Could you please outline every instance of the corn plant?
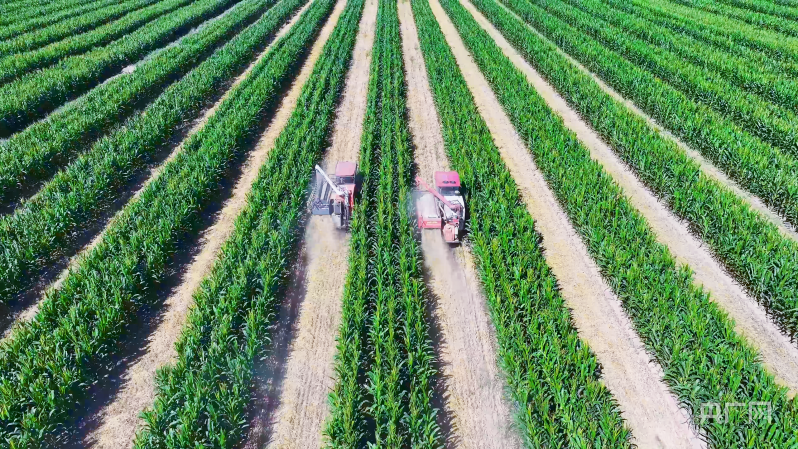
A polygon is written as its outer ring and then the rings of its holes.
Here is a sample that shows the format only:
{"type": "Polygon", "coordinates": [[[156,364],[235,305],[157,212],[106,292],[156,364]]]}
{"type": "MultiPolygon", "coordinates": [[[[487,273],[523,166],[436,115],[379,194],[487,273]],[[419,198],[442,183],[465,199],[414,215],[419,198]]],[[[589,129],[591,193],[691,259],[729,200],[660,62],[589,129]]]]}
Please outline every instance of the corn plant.
{"type": "MultiPolygon", "coordinates": [[[[8,52],[0,58],[0,84],[12,81],[16,78],[30,72],[48,67],[66,57],[82,53],[106,44],[136,30],[153,20],[188,4],[187,0],[166,0],[130,13],[121,18],[106,25],[101,26],[86,33],[74,35],[70,24],[64,23],[57,26],[66,29],[66,38],[60,39],[42,47],[17,53],[8,52]]],[[[28,34],[18,37],[25,43],[28,34]]]]}
{"type": "Polygon", "coordinates": [[[630,434],[610,393],[600,382],[600,365],[585,343],[579,339],[566,305],[557,288],[556,280],[543,256],[540,237],[534,228],[534,224],[477,108],[454,58],[426,1],[418,0],[411,3],[418,28],[421,46],[437,111],[440,117],[446,150],[453,168],[457,170],[468,190],[470,239],[498,341],[498,359],[505,376],[510,396],[515,404],[515,416],[520,433],[528,447],[630,447],[630,434]]]}
{"type": "Polygon", "coordinates": [[[731,191],[705,175],[697,164],[671,141],[663,137],[635,113],[603,91],[590,76],[582,72],[558,52],[557,48],[532,32],[518,19],[495,3],[482,0],[475,0],[475,4],[520,52],[601,135],[647,186],[681,218],[688,222],[693,232],[707,242],[715,255],[743,286],[772,313],[777,323],[792,336],[798,335],[798,244],[782,235],[774,225],[754,211],[731,191]]]}
{"type": "Polygon", "coordinates": [[[790,66],[773,67],[751,58],[744,58],[686,35],[674,32],[649,20],[644,16],[630,14],[599,1],[591,0],[578,1],[568,0],[569,4],[624,29],[629,33],[652,44],[676,54],[683,59],[705,68],[716,71],[738,86],[791,110],[798,110],[798,83],[794,78],[798,73],[789,71],[790,66]]]}
{"type": "Polygon", "coordinates": [[[798,66],[795,60],[781,58],[779,55],[773,56],[762,52],[748,45],[741,45],[715,30],[707,28],[697,21],[686,19],[682,20],[667,14],[663,10],[655,11],[647,8],[643,5],[622,0],[604,0],[607,4],[618,10],[647,19],[652,23],[670,30],[676,33],[688,36],[731,54],[737,55],[758,65],[771,68],[777,71],[781,68],[786,73],[796,73],[798,66]]]}
{"type": "Polygon", "coordinates": [[[130,0],[113,5],[54,24],[36,29],[29,29],[29,32],[13,38],[0,41],[0,55],[4,56],[9,54],[20,53],[33,50],[73,35],[84,33],[104,24],[117,19],[131,12],[153,4],[157,0],[130,0]]]}
{"type": "Polygon", "coordinates": [[[219,14],[237,2],[236,0],[200,0],[186,7],[161,17],[105,47],[98,48],[85,54],[66,58],[53,67],[30,73],[0,87],[0,137],[5,137],[23,129],[34,121],[43,117],[66,102],[117,73],[125,66],[185,34],[201,23],[219,14]]]}
{"type": "MultiPolygon", "coordinates": [[[[155,154],[169,146],[172,138],[184,123],[195,118],[224,85],[242,70],[302,4],[304,0],[284,0],[271,9],[257,22],[243,31],[182,79],[171,86],[139,115],[97,143],[76,161],[58,174],[31,199],[25,202],[11,214],[0,218],[0,241],[4,251],[0,252],[0,279],[5,287],[0,290],[0,298],[7,299],[36,281],[38,272],[61,257],[72,254],[76,248],[75,234],[97,222],[125,194],[131,180],[140,175],[155,154]]],[[[269,6],[263,4],[255,11],[260,12],[269,6]]],[[[235,13],[247,14],[246,9],[242,8],[235,13]]]]}
{"type": "Polygon", "coordinates": [[[760,2],[732,0],[721,0],[722,5],[704,0],[673,0],[677,3],[699,9],[706,12],[724,16],[742,21],[757,27],[783,33],[790,36],[798,37],[798,26],[795,22],[798,17],[798,9],[768,2],[760,2]]]}
{"type": "Polygon", "coordinates": [[[590,38],[579,33],[563,22],[524,0],[502,0],[504,4],[558,46],[599,76],[615,89],[658,120],[660,124],[689,143],[744,188],[758,197],[792,224],[798,224],[798,160],[766,144],[706,107],[695,103],[681,93],[649,73],[637,67],[590,38]]]}
{"type": "MultiPolygon", "coordinates": [[[[792,19],[798,19],[798,3],[791,0],[776,0],[772,1],[754,0],[720,0],[720,4],[733,5],[728,12],[723,11],[719,8],[712,8],[710,12],[723,13],[730,13],[738,10],[743,11],[751,11],[768,15],[786,17],[792,19]]],[[[704,8],[707,6],[704,1],[689,4],[704,8]]],[[[733,18],[737,15],[729,15],[733,18]]],[[[758,25],[758,23],[753,24],[758,25]]]]}
{"type": "Polygon", "coordinates": [[[58,23],[64,20],[83,14],[90,13],[96,10],[112,4],[116,3],[116,0],[97,0],[80,4],[77,6],[67,7],[63,10],[31,16],[30,15],[9,13],[4,15],[0,19],[0,39],[9,39],[28,32],[33,29],[58,23]]]}
{"type": "Polygon", "coordinates": [[[632,5],[643,7],[654,15],[676,23],[690,29],[691,33],[698,29],[699,34],[715,42],[722,41],[727,45],[747,47],[762,52],[775,59],[782,61],[795,61],[798,56],[798,48],[796,48],[796,39],[782,34],[776,33],[733,20],[665,1],[631,0],[632,5]]]}
{"type": "Polygon", "coordinates": [[[695,285],[689,268],[677,265],[667,248],[657,242],[653,232],[599,163],[591,159],[589,152],[549,108],[533,87],[464,8],[454,0],[443,0],[443,4],[515,127],[526,143],[545,178],[579,233],[608,283],[618,297],[650,354],[663,369],[665,382],[692,415],[694,424],[705,433],[711,447],[792,447],[798,443],[798,400],[788,398],[786,388],[779,386],[759,362],[759,355],[735,333],[733,322],[695,285]],[[703,403],[736,403],[769,402],[772,409],[771,419],[751,419],[748,410],[731,411],[722,419],[701,418],[703,403]]]}
{"type": "MultiPolygon", "coordinates": [[[[172,267],[172,259],[185,238],[197,237],[206,210],[218,198],[225,172],[240,157],[258,129],[265,111],[274,110],[281,90],[286,87],[299,65],[306,48],[319,31],[331,8],[327,2],[308,10],[287,35],[280,39],[213,115],[206,126],[191,138],[184,148],[122,213],[107,230],[103,238],[66,277],[61,288],[48,292],[35,318],[16,327],[0,348],[0,438],[15,447],[35,447],[53,443],[75,406],[85,399],[86,387],[100,380],[108,370],[110,361],[119,356],[119,342],[137,320],[137,313],[145,307],[157,307],[159,287],[172,267]]],[[[280,184],[297,186],[293,177],[285,177],[280,184]]],[[[283,198],[275,198],[275,203],[282,204],[283,198]]],[[[224,415],[237,421],[234,414],[224,415]]],[[[276,185],[279,179],[268,179],[276,185]]],[[[218,439],[226,435],[220,431],[218,439]]]]}
{"type": "MultiPolygon", "coordinates": [[[[22,0],[15,2],[10,2],[6,4],[0,5],[0,26],[6,26],[16,24],[28,19],[36,17],[52,17],[60,13],[64,13],[71,12],[81,7],[99,7],[106,6],[104,0],[84,1],[86,0],[68,0],[57,2],[50,2],[47,0],[22,0]]],[[[91,9],[81,11],[91,11],[91,9]]]]}
{"type": "Polygon", "coordinates": [[[738,87],[717,72],[697,66],[670,51],[654,46],[628,35],[625,31],[609,24],[601,19],[557,0],[531,0],[550,14],[569,24],[574,32],[582,32],[609,49],[683,93],[692,101],[702,104],[724,116],[747,132],[794,156],[798,154],[798,147],[796,131],[798,127],[798,116],[790,109],[780,107],[738,87]]]}
{"type": "Polygon", "coordinates": [[[118,77],[94,89],[79,99],[22,132],[15,135],[0,147],[0,204],[6,206],[29,193],[71,162],[107,131],[118,125],[128,116],[159,94],[171,83],[177,80],[211,54],[216,48],[259,17],[267,7],[273,4],[274,0],[244,0],[222,17],[160,52],[144,62],[132,73],[118,77]]]}
{"type": "Polygon", "coordinates": [[[440,433],[430,399],[434,371],[432,364],[433,357],[425,317],[426,305],[418,244],[409,214],[413,159],[407,126],[401,41],[396,3],[392,0],[380,0],[379,5],[376,32],[371,65],[367,110],[361,142],[361,167],[364,173],[363,186],[353,222],[350,261],[343,301],[343,314],[335,365],[338,378],[330,398],[332,413],[325,429],[329,447],[440,447],[440,433]]]}
{"type": "MultiPolygon", "coordinates": [[[[349,1],[300,95],[297,105],[288,123],[276,142],[249,195],[247,205],[236,221],[234,232],[224,247],[211,273],[194,296],[195,304],[186,327],[177,344],[178,362],[160,369],[158,376],[158,394],[153,408],[144,413],[146,427],[136,437],[136,448],[207,447],[237,447],[246,432],[246,407],[250,400],[253,363],[257,356],[264,355],[268,338],[267,326],[272,322],[296,250],[306,203],[310,174],[322,154],[334,116],[336,102],[342,90],[345,73],[351,59],[363,6],[363,0],[349,1]]],[[[312,5],[316,10],[331,9],[333,1],[325,0],[312,5]]]]}

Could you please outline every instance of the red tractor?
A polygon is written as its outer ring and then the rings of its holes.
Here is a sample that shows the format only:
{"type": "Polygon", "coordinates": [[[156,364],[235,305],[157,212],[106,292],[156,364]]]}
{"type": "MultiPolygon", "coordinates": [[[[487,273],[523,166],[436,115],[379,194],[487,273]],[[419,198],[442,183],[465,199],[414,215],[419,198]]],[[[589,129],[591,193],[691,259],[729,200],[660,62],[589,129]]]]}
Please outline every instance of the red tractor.
{"type": "Polygon", "coordinates": [[[440,229],[446,243],[455,244],[460,242],[460,236],[465,228],[466,207],[461,191],[460,179],[458,173],[453,171],[434,173],[435,190],[431,189],[420,177],[416,177],[416,181],[421,188],[426,191],[417,198],[416,205],[419,229],[440,229]]]}
{"type": "Polygon", "coordinates": [[[331,215],[337,228],[343,228],[348,227],[354,205],[356,182],[357,163],[348,162],[338,162],[333,180],[317,165],[315,166],[316,176],[313,193],[311,197],[310,206],[313,215],[331,215]]]}

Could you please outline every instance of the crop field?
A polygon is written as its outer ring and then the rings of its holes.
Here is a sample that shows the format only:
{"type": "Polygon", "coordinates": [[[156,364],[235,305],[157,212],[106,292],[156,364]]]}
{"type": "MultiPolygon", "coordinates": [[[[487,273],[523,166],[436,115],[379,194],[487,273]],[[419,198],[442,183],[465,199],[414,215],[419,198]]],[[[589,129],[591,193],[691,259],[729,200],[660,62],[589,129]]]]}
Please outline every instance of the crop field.
{"type": "Polygon", "coordinates": [[[697,448],[798,448],[798,0],[0,0],[0,448],[231,448],[697,448]]]}

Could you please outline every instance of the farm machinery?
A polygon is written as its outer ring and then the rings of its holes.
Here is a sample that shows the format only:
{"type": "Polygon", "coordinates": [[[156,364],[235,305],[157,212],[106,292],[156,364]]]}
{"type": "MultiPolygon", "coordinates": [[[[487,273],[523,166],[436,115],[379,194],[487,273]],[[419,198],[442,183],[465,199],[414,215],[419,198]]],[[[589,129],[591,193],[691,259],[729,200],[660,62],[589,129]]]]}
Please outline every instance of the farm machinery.
{"type": "Polygon", "coordinates": [[[357,164],[350,162],[339,162],[336,166],[335,173],[332,180],[320,166],[315,166],[316,173],[314,187],[310,202],[310,208],[313,215],[331,215],[336,227],[340,229],[348,227],[354,205],[357,164]]]}
{"type": "Polygon", "coordinates": [[[455,244],[460,242],[460,236],[465,228],[466,207],[461,191],[460,179],[458,173],[453,171],[446,172],[434,172],[435,189],[430,188],[420,177],[416,176],[416,182],[421,189],[416,201],[416,207],[419,229],[440,229],[445,242],[455,244]]]}

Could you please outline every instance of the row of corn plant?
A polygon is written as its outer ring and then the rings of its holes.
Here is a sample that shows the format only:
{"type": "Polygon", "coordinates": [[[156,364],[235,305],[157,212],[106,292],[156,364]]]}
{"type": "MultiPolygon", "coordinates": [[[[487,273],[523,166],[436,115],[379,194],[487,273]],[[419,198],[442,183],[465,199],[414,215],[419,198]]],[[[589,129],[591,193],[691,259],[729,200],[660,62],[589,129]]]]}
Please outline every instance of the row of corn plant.
{"type": "Polygon", "coordinates": [[[379,447],[441,447],[440,433],[431,401],[434,371],[432,367],[433,357],[426,320],[426,305],[419,248],[410,214],[413,157],[407,125],[404,74],[397,8],[395,0],[380,0],[371,66],[367,110],[361,142],[361,166],[364,173],[363,186],[352,225],[351,263],[345,285],[343,315],[335,364],[338,379],[330,398],[332,415],[325,428],[329,447],[361,447],[367,444],[379,447]]]}
{"type": "Polygon", "coordinates": [[[664,137],[648,125],[644,119],[608,94],[587,74],[568,61],[554,46],[531,31],[517,18],[493,1],[473,0],[476,6],[559,92],[580,115],[606,140],[637,175],[675,214],[689,223],[691,230],[708,244],[715,255],[745,288],[772,313],[780,327],[793,336],[798,335],[798,243],[780,233],[775,225],[754,211],[741,199],[728,189],[702,172],[698,164],[677,147],[673,141],[664,137]]]}
{"type": "Polygon", "coordinates": [[[68,0],[57,2],[53,2],[45,0],[34,0],[32,1],[18,1],[0,5],[0,26],[8,25],[16,23],[21,20],[28,19],[35,17],[46,17],[64,11],[70,11],[81,5],[87,6],[98,2],[97,1],[73,0],[68,0]]]}
{"type": "MultiPolygon", "coordinates": [[[[157,376],[157,397],[153,407],[144,413],[146,427],[137,435],[135,447],[140,448],[205,447],[237,447],[246,433],[248,405],[253,394],[253,364],[258,356],[266,356],[269,336],[268,327],[274,320],[302,232],[310,175],[323,153],[356,39],[359,21],[363,10],[363,0],[350,0],[347,4],[300,96],[296,107],[250,191],[245,209],[237,219],[232,236],[225,244],[213,269],[194,295],[194,304],[186,326],[177,344],[178,361],[160,369],[157,376]]],[[[331,8],[332,0],[321,0],[327,9],[331,8]]],[[[250,98],[242,96],[241,101],[250,102],[250,98]]]]}
{"type": "Polygon", "coordinates": [[[6,55],[33,50],[73,35],[80,34],[117,19],[127,14],[157,2],[157,0],[130,0],[103,8],[48,26],[30,29],[26,33],[16,37],[0,41],[0,55],[6,55]]]}
{"type": "MultiPolygon", "coordinates": [[[[319,2],[306,11],[289,33],[276,42],[247,78],[236,88],[204,127],[187,142],[184,148],[122,213],[107,230],[100,242],[69,272],[59,289],[48,291],[37,314],[31,321],[20,323],[0,346],[0,440],[12,447],[34,447],[57,444],[62,427],[75,413],[75,408],[85,400],[87,387],[102,379],[120,356],[120,343],[138,319],[138,313],[149,307],[158,307],[159,288],[174,266],[173,257],[182,245],[197,237],[208,209],[219,197],[225,175],[236,161],[240,161],[250,143],[256,138],[265,114],[276,107],[281,91],[286,88],[331,9],[328,2],[319,2]]],[[[282,181],[296,184],[292,177],[282,181]]]]}
{"type": "Polygon", "coordinates": [[[100,86],[38,123],[15,135],[0,146],[0,205],[9,207],[16,201],[26,196],[85,151],[93,142],[159,94],[171,83],[179,79],[242,29],[254,21],[273,4],[273,0],[244,0],[221,17],[194,33],[185,37],[144,62],[132,73],[119,76],[100,86]]]}
{"type": "Polygon", "coordinates": [[[660,124],[681,138],[706,157],[747,190],[755,194],[792,224],[798,224],[798,161],[754,137],[708,108],[692,101],[683,94],[590,38],[574,30],[567,24],[524,0],[502,0],[502,2],[529,24],[601,78],[616,90],[634,102],[642,109],[658,120],[660,124]]]}
{"type": "Polygon", "coordinates": [[[774,16],[787,17],[791,19],[798,19],[798,3],[793,0],[775,0],[771,1],[763,0],[720,0],[721,3],[734,6],[740,9],[744,9],[760,13],[774,16]]]}
{"type": "Polygon", "coordinates": [[[66,58],[54,66],[30,73],[0,87],[0,137],[5,137],[23,129],[34,121],[43,117],[69,100],[76,97],[115,74],[127,65],[189,32],[193,28],[236,4],[238,0],[201,0],[161,17],[105,47],[98,48],[87,53],[66,58]]]}
{"type": "Polygon", "coordinates": [[[735,85],[718,72],[695,65],[670,51],[647,43],[631,36],[624,30],[611,25],[599,18],[557,0],[531,0],[549,13],[570,25],[574,31],[582,32],[639,67],[649,72],[680,91],[693,101],[706,106],[731,120],[749,133],[792,155],[798,155],[798,116],[793,110],[776,105],[735,85]]]}
{"type": "Polygon", "coordinates": [[[116,0],[96,0],[88,3],[82,3],[75,7],[68,8],[64,10],[48,14],[35,15],[32,17],[9,14],[4,14],[0,20],[0,39],[8,39],[30,31],[30,30],[45,26],[52,25],[64,20],[83,14],[90,13],[100,8],[116,3],[116,0]]]}
{"type": "Polygon", "coordinates": [[[625,30],[635,36],[661,48],[674,53],[684,59],[707,69],[716,71],[739,87],[756,94],[792,111],[798,111],[798,83],[794,78],[798,73],[785,73],[785,67],[772,68],[727,52],[683,34],[672,32],[666,28],[655,24],[643,17],[626,13],[597,0],[567,0],[569,4],[625,30]]]}
{"type": "MultiPolygon", "coordinates": [[[[189,0],[166,0],[133,12],[113,22],[83,34],[74,34],[67,30],[67,35],[71,36],[37,49],[14,54],[8,54],[0,58],[0,84],[9,82],[29,72],[46,68],[69,56],[80,54],[113,41],[145,25],[149,22],[188,4],[189,0]]],[[[19,39],[26,38],[24,34],[19,39]]],[[[152,1],[146,0],[143,3],[152,1]]]]}
{"type": "Polygon", "coordinates": [[[667,14],[662,11],[654,11],[642,5],[622,0],[605,0],[606,3],[616,9],[641,17],[657,25],[671,30],[676,33],[692,37],[698,41],[706,43],[731,54],[737,55],[749,61],[753,64],[770,68],[775,71],[782,70],[786,73],[798,73],[798,63],[793,60],[788,60],[778,57],[773,57],[748,46],[742,45],[727,37],[703,26],[700,22],[687,19],[680,19],[667,14]]]}
{"type": "Polygon", "coordinates": [[[674,0],[675,2],[711,13],[724,16],[745,22],[754,26],[780,32],[798,38],[798,24],[794,22],[798,17],[798,9],[762,2],[750,3],[751,9],[746,9],[745,2],[738,2],[734,0],[721,0],[720,4],[704,0],[674,0]]]}
{"type": "Polygon", "coordinates": [[[610,393],[600,382],[600,365],[586,344],[579,339],[568,309],[557,288],[557,282],[543,256],[540,237],[534,228],[534,222],[521,198],[514,180],[505,166],[486,125],[479,113],[463,77],[426,0],[414,0],[412,4],[433,96],[441,122],[446,151],[454,169],[458,171],[467,189],[469,210],[469,238],[496,333],[499,363],[505,376],[509,394],[516,406],[515,416],[520,433],[528,447],[630,447],[630,434],[610,393]]]}
{"type": "Polygon", "coordinates": [[[28,201],[24,202],[11,214],[0,218],[0,285],[0,299],[6,301],[37,281],[39,272],[61,257],[72,255],[77,248],[78,240],[74,237],[95,225],[125,194],[132,180],[141,175],[156,154],[170,146],[172,139],[185,123],[194,119],[218,94],[219,90],[247,65],[306,0],[283,0],[182,79],[171,86],[140,114],[131,119],[127,123],[99,141],[76,161],[59,173],[28,201]]]}
{"type": "Polygon", "coordinates": [[[618,297],[650,354],[663,369],[665,383],[692,415],[694,424],[703,431],[711,447],[750,447],[773,448],[794,447],[798,442],[798,400],[788,398],[786,388],[778,385],[759,361],[759,354],[734,332],[734,324],[701,289],[693,284],[692,272],[686,266],[678,266],[666,247],[658,243],[653,232],[599,163],[591,159],[589,152],[549,108],[523,74],[502,52],[468,12],[455,0],[443,0],[443,4],[507,114],[534,157],[536,163],[612,289],[618,297]],[[749,409],[730,410],[729,404],[767,403],[771,415],[761,417],[751,416],[749,409]],[[707,417],[706,405],[710,403],[720,403],[727,415],[719,419],[707,417]]]}
{"type": "Polygon", "coordinates": [[[748,47],[763,52],[776,59],[795,62],[798,58],[798,47],[796,47],[796,38],[756,27],[744,23],[694,9],[665,0],[631,0],[631,4],[642,7],[657,16],[664,17],[692,27],[697,27],[717,38],[733,45],[748,47]]]}

